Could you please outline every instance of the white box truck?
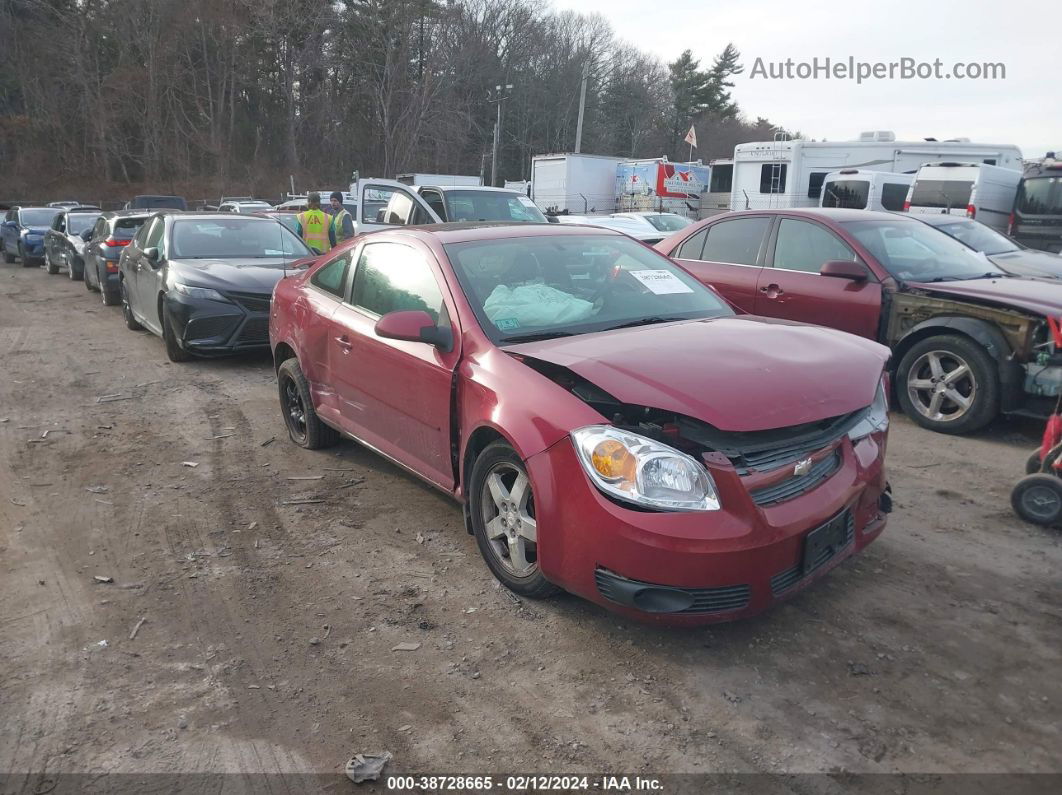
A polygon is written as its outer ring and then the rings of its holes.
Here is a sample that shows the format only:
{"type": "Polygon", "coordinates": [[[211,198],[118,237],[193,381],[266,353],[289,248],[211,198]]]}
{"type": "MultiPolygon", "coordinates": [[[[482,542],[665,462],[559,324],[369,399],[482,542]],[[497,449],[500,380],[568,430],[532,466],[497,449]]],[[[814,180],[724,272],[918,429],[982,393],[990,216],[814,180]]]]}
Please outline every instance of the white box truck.
{"type": "Polygon", "coordinates": [[[944,214],[966,216],[1000,231],[1006,231],[1022,175],[1021,171],[973,162],[933,162],[920,167],[908,191],[904,209],[911,214],[944,214]]]}
{"type": "Polygon", "coordinates": [[[400,183],[411,186],[429,185],[436,186],[482,186],[482,180],[479,176],[420,173],[407,173],[397,175],[396,180],[400,183]]]}
{"type": "Polygon", "coordinates": [[[616,175],[618,164],[625,162],[623,158],[595,155],[566,153],[535,156],[532,161],[531,198],[544,212],[609,213],[616,211],[616,175]]]}
{"type": "Polygon", "coordinates": [[[1020,149],[1013,145],[973,143],[965,139],[898,142],[890,131],[877,131],[861,135],[859,140],[839,142],[789,140],[743,143],[735,147],[731,210],[818,206],[822,184],[828,173],[845,169],[864,169],[897,173],[912,173],[925,163],[944,160],[982,163],[1018,171],[1023,167],[1020,149]]]}

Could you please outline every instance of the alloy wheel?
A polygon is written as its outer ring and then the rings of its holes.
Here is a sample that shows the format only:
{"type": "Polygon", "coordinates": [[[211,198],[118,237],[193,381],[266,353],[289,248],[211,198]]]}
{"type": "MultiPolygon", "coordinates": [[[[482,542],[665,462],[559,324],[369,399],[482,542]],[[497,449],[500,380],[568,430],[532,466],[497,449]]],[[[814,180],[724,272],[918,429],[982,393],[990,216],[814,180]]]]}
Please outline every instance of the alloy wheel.
{"type": "Polygon", "coordinates": [[[537,554],[537,527],[532,490],[528,477],[520,467],[508,462],[499,462],[489,471],[483,485],[480,503],[485,534],[492,552],[503,567],[517,577],[526,577],[534,574],[538,567],[537,554]]]}
{"type": "Polygon", "coordinates": [[[285,379],[283,392],[284,400],[284,409],[285,419],[292,434],[300,440],[305,439],[307,432],[307,426],[306,409],[300,393],[294,380],[289,377],[285,379]]]}
{"type": "Polygon", "coordinates": [[[907,385],[908,397],[917,411],[929,419],[936,421],[954,421],[965,415],[973,406],[977,397],[978,385],[972,369],[965,360],[953,352],[940,350],[926,352],[915,361],[908,373],[907,385]]]}

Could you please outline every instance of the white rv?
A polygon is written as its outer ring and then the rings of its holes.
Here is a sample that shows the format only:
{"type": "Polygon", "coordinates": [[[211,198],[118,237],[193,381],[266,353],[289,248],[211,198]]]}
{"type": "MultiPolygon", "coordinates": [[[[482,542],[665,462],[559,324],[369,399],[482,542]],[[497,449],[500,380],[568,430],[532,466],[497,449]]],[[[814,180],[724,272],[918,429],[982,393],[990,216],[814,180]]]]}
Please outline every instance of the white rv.
{"type": "Polygon", "coordinates": [[[911,174],[925,163],[943,160],[986,163],[1018,171],[1022,168],[1021,151],[1014,145],[972,143],[965,139],[898,142],[890,131],[863,133],[859,140],[842,142],[783,140],[740,144],[735,147],[731,210],[818,206],[822,184],[828,173],[844,169],[859,169],[911,174]]]}
{"type": "Polygon", "coordinates": [[[911,183],[915,180],[912,174],[900,174],[862,169],[845,169],[827,174],[823,181],[819,206],[826,208],[840,208],[885,211],[902,211],[911,183]]]}
{"type": "Polygon", "coordinates": [[[974,162],[933,162],[920,167],[908,192],[904,209],[913,214],[939,214],[960,215],[975,219],[1000,231],[1006,231],[1022,175],[1022,171],[974,162]]]}

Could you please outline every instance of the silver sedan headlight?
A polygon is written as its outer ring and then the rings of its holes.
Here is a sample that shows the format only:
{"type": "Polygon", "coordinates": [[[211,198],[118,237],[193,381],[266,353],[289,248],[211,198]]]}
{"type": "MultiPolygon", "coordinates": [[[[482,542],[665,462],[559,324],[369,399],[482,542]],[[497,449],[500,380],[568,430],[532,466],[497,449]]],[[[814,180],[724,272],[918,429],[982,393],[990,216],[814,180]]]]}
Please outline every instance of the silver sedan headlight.
{"type": "Polygon", "coordinates": [[[674,511],[711,511],[720,509],[720,503],[714,482],[703,465],[690,456],[655,440],[608,425],[592,425],[575,430],[571,434],[580,461],[593,482],[603,492],[625,502],[661,510],[674,511]]]}

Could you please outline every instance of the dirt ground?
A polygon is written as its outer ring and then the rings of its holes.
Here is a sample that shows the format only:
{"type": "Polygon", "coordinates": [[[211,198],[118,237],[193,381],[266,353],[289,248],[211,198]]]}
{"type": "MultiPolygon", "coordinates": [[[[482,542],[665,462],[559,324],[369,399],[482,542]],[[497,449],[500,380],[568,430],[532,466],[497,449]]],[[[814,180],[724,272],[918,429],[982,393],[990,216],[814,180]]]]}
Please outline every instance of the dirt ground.
{"type": "Polygon", "coordinates": [[[1060,533],[1024,525],[1010,511],[1008,496],[1039,433],[1040,423],[1002,423],[973,439],[933,435],[895,416],[888,455],[897,508],[882,539],[807,592],[755,620],[694,631],[670,631],[629,623],[574,597],[524,603],[498,587],[482,562],[455,504],[351,442],[325,453],[299,450],[286,439],[268,358],[169,364],[159,338],[125,330],[120,313],[66,278],[8,264],[0,272],[0,771],[26,775],[48,772],[317,772],[337,775],[354,752],[386,749],[395,754],[389,772],[462,773],[505,772],[1062,772],[1062,546],[1060,533]]]}

